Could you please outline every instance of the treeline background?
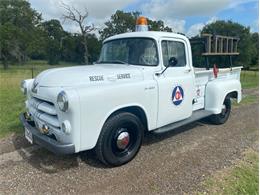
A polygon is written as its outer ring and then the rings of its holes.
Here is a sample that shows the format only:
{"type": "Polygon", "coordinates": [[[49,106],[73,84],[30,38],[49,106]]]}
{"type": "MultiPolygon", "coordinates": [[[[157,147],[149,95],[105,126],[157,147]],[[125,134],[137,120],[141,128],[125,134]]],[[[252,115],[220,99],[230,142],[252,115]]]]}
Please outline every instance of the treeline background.
{"type": "MultiPolygon", "coordinates": [[[[82,33],[74,33],[68,32],[63,29],[63,22],[55,19],[44,21],[40,13],[30,7],[30,3],[25,0],[0,0],[0,63],[6,68],[13,64],[17,64],[21,65],[25,64],[30,60],[46,60],[50,65],[54,64],[57,65],[60,61],[81,64],[85,64],[84,54],[85,56],[84,38],[82,33]]],[[[235,36],[240,38],[239,47],[240,56],[234,58],[234,65],[241,65],[247,68],[254,67],[258,67],[259,59],[259,54],[258,44],[259,34],[256,32],[252,33],[249,27],[244,26],[236,22],[219,20],[215,22],[208,24],[202,29],[201,33],[207,33],[231,36],[235,36]]],[[[117,10],[104,25],[104,28],[98,30],[99,38],[92,32],[86,33],[88,51],[87,56],[90,64],[98,60],[99,55],[103,40],[110,36],[121,33],[134,31],[136,18],[142,14],[139,12],[125,12],[117,10]]],[[[155,21],[148,18],[149,30],[160,31],[166,31],[171,32],[175,30],[165,25],[163,21],[155,21]]],[[[199,46],[193,47],[194,62],[197,66],[205,64],[205,59],[199,56],[203,49],[199,46]]],[[[217,63],[221,66],[229,63],[226,57],[210,58],[210,64],[217,63]]],[[[87,17],[86,22],[89,22],[87,17]]]]}

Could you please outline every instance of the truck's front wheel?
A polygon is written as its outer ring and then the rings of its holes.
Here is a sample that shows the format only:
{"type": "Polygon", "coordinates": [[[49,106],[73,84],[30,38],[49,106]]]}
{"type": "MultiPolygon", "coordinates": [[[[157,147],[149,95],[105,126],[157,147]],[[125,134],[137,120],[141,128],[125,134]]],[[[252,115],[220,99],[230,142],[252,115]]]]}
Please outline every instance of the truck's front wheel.
{"type": "Polygon", "coordinates": [[[223,124],[228,120],[231,110],[231,101],[230,97],[226,97],[224,101],[222,106],[222,110],[220,114],[213,115],[209,117],[210,121],[214,124],[218,125],[223,124]]]}
{"type": "Polygon", "coordinates": [[[142,124],[139,118],[134,115],[130,113],[125,112],[123,113],[119,113],[109,118],[104,125],[100,134],[97,144],[95,148],[97,156],[103,163],[114,166],[118,166],[126,163],[133,159],[138,152],[140,148],[142,141],[144,129],[142,124]]]}

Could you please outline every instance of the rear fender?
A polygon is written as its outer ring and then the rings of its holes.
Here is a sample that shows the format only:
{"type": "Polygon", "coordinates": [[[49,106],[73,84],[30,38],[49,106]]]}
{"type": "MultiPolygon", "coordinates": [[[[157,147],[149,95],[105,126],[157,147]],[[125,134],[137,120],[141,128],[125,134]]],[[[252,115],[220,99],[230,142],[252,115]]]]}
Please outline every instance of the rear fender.
{"type": "Polygon", "coordinates": [[[219,114],[221,112],[223,103],[225,98],[226,98],[229,94],[231,98],[236,98],[238,103],[240,102],[242,98],[241,91],[241,84],[239,80],[215,80],[213,81],[208,83],[206,87],[205,100],[205,109],[215,114],[219,114]]]}

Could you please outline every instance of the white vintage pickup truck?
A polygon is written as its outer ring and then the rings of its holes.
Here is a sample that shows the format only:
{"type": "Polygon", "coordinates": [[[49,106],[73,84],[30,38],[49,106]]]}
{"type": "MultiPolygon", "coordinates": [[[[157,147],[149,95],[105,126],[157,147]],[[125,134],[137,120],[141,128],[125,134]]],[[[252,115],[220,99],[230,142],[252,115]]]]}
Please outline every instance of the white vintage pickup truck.
{"type": "Polygon", "coordinates": [[[163,32],[141,31],[116,35],[109,38],[104,41],[99,61],[94,65],[88,65],[64,68],[55,68],[44,71],[35,78],[22,81],[21,86],[22,91],[27,97],[26,104],[27,112],[20,115],[20,119],[25,128],[25,137],[32,143],[38,144],[55,153],[62,154],[76,153],[94,148],[98,157],[103,163],[113,166],[121,165],[128,162],[134,158],[141,147],[144,131],[152,131],[160,134],[206,117],[216,124],[222,124],[226,122],[231,110],[231,98],[236,98],[237,102],[241,102],[241,90],[240,77],[241,67],[219,69],[193,68],[191,46],[188,39],[184,36],[179,34],[163,32]]]}

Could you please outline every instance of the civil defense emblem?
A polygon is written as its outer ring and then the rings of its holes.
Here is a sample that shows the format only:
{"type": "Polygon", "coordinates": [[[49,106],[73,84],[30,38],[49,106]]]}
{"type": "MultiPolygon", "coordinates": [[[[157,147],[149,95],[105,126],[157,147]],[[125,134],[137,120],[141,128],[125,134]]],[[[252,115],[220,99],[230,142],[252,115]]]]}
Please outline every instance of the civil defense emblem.
{"type": "Polygon", "coordinates": [[[181,86],[176,86],[173,90],[172,96],[172,100],[173,104],[177,106],[181,104],[183,100],[184,96],[184,91],[181,86]]]}

